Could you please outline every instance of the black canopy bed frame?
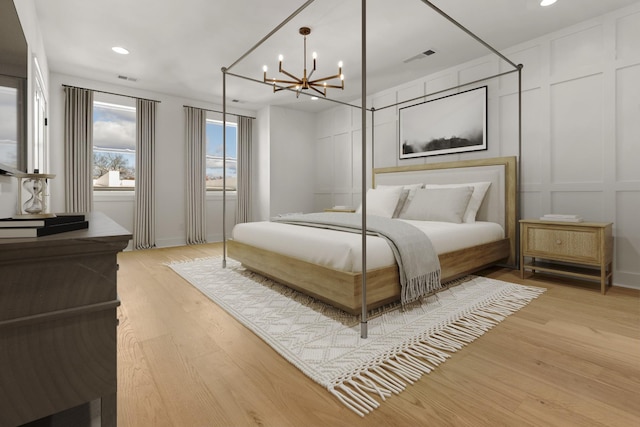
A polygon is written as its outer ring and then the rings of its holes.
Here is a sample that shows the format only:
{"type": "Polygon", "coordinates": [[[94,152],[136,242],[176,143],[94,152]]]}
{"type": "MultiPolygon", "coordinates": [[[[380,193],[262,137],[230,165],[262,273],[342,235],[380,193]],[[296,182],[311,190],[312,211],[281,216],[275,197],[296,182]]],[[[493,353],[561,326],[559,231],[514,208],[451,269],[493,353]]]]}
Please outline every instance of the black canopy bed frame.
{"type": "MultiPolygon", "coordinates": [[[[497,159],[500,164],[504,161],[510,177],[508,181],[507,212],[509,223],[505,230],[506,238],[500,243],[491,247],[495,250],[494,257],[490,257],[462,271],[451,271],[451,273],[468,273],[475,268],[476,270],[489,264],[505,260],[507,265],[513,267],[517,266],[517,252],[518,244],[517,221],[519,217],[519,203],[518,198],[520,169],[519,165],[522,142],[522,64],[516,64],[429,1],[419,0],[474,39],[513,68],[508,71],[410,99],[405,100],[379,108],[367,108],[367,48],[366,44],[367,30],[366,10],[367,0],[361,0],[361,56],[362,72],[361,105],[356,105],[325,97],[320,99],[361,109],[362,145],[362,197],[361,201],[362,219],[361,235],[362,247],[362,274],[349,278],[350,283],[360,282],[360,288],[357,293],[361,298],[361,338],[367,338],[368,278],[370,274],[367,270],[367,196],[367,113],[371,113],[372,148],[371,159],[373,173],[374,122],[375,112],[388,108],[425,99],[430,96],[470,86],[513,73],[518,73],[518,157],[497,159]]],[[[226,269],[227,245],[226,220],[226,117],[227,113],[226,76],[231,76],[271,86],[275,84],[230,72],[233,68],[306,8],[316,0],[308,0],[245,53],[229,66],[222,67],[223,95],[223,200],[222,225],[223,229],[223,255],[222,266],[226,269]]],[[[268,252],[260,253],[250,251],[245,255],[243,245],[235,245],[234,250],[241,262],[251,269],[251,260],[269,256],[268,252]]],[[[295,91],[283,86],[277,86],[278,90],[295,91]]],[[[480,160],[478,164],[492,162],[496,159],[486,159],[486,161],[480,160]]],[[[301,268],[309,268],[313,265],[303,263],[301,268]]],[[[255,270],[260,272],[261,268],[256,264],[255,270]]],[[[302,95],[312,95],[301,91],[302,95]]],[[[374,286],[378,286],[374,277],[374,286]]],[[[304,287],[296,289],[305,291],[304,287]]],[[[376,287],[373,292],[378,292],[376,287]]]]}

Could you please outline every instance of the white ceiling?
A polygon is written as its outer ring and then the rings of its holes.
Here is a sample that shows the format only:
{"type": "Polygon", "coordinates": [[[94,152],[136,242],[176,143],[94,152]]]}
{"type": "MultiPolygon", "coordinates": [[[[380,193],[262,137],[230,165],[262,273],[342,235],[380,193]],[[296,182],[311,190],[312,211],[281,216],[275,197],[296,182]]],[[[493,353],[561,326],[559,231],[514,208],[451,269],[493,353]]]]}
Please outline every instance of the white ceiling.
{"type": "MultiPolygon", "coordinates": [[[[229,67],[306,2],[302,0],[54,0],[34,0],[51,71],[106,82],[220,104],[222,99],[222,67],[229,67]],[[123,46],[130,50],[130,55],[118,55],[111,51],[111,46],[123,46]],[[137,81],[123,80],[117,76],[126,76],[137,81]]],[[[367,93],[373,93],[486,54],[488,50],[419,0],[369,0],[367,6],[367,93]],[[402,62],[428,49],[433,49],[437,54],[406,63],[402,62]]],[[[361,0],[316,0],[229,71],[261,81],[263,64],[269,67],[268,77],[275,77],[278,53],[284,55],[284,67],[294,74],[301,75],[303,38],[297,33],[300,26],[309,26],[313,31],[307,39],[308,57],[313,50],[318,52],[318,65],[314,78],[336,74],[338,60],[344,61],[345,91],[331,91],[331,97],[346,101],[357,99],[361,92],[361,0]]],[[[638,2],[638,0],[561,0],[547,8],[539,7],[539,0],[432,0],[434,4],[496,49],[500,50],[638,2]]],[[[330,106],[326,103],[284,92],[273,94],[270,87],[234,77],[227,76],[227,99],[238,99],[237,108],[254,109],[266,104],[292,105],[311,110],[330,106]]]]}

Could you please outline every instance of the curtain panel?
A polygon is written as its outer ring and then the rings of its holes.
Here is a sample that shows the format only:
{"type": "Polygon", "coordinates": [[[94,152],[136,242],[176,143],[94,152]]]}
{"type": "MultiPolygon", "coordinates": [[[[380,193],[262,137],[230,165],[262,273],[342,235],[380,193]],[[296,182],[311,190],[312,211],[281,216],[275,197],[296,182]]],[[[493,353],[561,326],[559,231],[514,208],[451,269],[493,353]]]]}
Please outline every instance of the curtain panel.
{"type": "Polygon", "coordinates": [[[251,221],[251,191],[252,133],[253,119],[246,117],[238,117],[237,136],[237,197],[236,223],[242,223],[251,221]]]}
{"type": "Polygon", "coordinates": [[[186,163],[186,191],[186,240],[187,244],[197,244],[206,243],[206,110],[192,107],[184,107],[185,117],[185,129],[186,163]]]}
{"type": "Polygon", "coordinates": [[[93,207],[93,103],[93,91],[85,89],[72,87],[65,87],[64,127],[65,191],[65,212],[90,212],[93,207]]]}
{"type": "Polygon", "coordinates": [[[134,249],[144,249],[156,247],[155,236],[155,143],[157,101],[136,99],[136,171],[134,219],[133,244],[134,249]]]}

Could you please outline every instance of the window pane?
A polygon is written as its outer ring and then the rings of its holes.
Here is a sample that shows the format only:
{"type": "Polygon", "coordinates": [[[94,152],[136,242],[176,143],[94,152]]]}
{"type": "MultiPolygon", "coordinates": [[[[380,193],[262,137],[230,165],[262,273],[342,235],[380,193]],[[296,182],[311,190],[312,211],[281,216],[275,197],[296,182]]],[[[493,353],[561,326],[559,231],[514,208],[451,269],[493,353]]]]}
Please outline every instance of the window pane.
{"type": "MultiPolygon", "coordinates": [[[[207,148],[206,157],[206,184],[207,190],[222,190],[223,168],[223,125],[222,121],[206,120],[206,127],[207,148]]],[[[226,178],[227,190],[236,190],[237,186],[237,125],[232,123],[227,123],[226,130],[227,143],[226,150],[226,178]]]]}
{"type": "Polygon", "coordinates": [[[0,163],[14,168],[18,168],[18,120],[17,116],[18,110],[18,90],[12,87],[0,86],[0,163]]]}
{"type": "Polygon", "coordinates": [[[93,169],[94,188],[135,188],[135,159],[136,137],[136,109],[132,107],[95,101],[93,116],[93,158],[94,162],[93,169]]]}

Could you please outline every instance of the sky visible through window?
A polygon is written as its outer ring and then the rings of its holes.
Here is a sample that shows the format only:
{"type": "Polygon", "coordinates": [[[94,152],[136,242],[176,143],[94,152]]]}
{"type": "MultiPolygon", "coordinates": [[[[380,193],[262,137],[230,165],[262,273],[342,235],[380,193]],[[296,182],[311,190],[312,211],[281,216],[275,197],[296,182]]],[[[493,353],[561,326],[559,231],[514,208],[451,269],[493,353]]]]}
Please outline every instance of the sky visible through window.
{"type": "MultiPolygon", "coordinates": [[[[207,142],[206,161],[207,188],[212,189],[222,189],[221,181],[223,176],[223,169],[222,165],[223,153],[223,125],[221,121],[211,120],[206,120],[206,138],[207,142]]],[[[227,189],[235,189],[236,185],[237,171],[237,125],[232,123],[227,123],[227,130],[226,134],[227,140],[227,145],[226,152],[227,162],[226,166],[227,172],[227,189]]]]}
{"type": "Polygon", "coordinates": [[[132,107],[94,101],[93,123],[94,180],[100,178],[109,170],[119,170],[121,182],[119,185],[94,183],[95,186],[132,186],[135,181],[136,118],[136,108],[132,107]]]}
{"type": "MultiPolygon", "coordinates": [[[[94,165],[93,171],[94,187],[133,187],[135,182],[136,114],[136,108],[127,106],[95,101],[93,117],[94,122],[93,135],[94,165]],[[107,179],[108,171],[118,170],[120,182],[116,183],[107,179]]],[[[222,122],[217,120],[206,120],[206,177],[208,189],[221,189],[223,174],[223,147],[222,122]]],[[[233,123],[227,123],[227,189],[235,189],[237,173],[237,126],[233,123]]]]}

